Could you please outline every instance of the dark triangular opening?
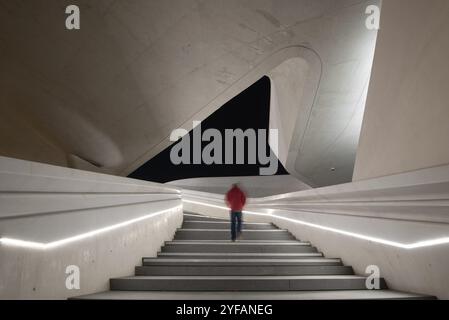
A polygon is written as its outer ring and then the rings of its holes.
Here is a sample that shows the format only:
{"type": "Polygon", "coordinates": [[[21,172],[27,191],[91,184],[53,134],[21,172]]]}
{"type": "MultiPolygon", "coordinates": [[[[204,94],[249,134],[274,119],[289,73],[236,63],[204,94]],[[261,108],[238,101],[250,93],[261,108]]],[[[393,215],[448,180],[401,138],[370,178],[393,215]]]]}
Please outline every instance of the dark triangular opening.
{"type": "MultiPolygon", "coordinates": [[[[210,128],[218,129],[224,138],[225,129],[241,129],[244,131],[248,129],[269,129],[270,101],[270,79],[265,76],[217,110],[201,123],[202,132],[210,128]]],[[[171,162],[170,155],[170,151],[178,142],[176,142],[148,161],[134,172],[129,175],[129,177],[138,179],[163,183],[176,180],[192,178],[207,177],[253,176],[259,176],[259,169],[264,166],[260,164],[258,159],[256,164],[229,165],[223,164],[214,164],[210,165],[200,164],[185,164],[175,165],[171,162]]],[[[284,175],[288,174],[280,162],[278,160],[278,170],[276,175],[284,175]]],[[[245,159],[248,159],[247,152],[247,148],[245,148],[245,159]]],[[[192,129],[189,133],[191,140],[193,135],[192,129]]],[[[268,141],[266,141],[267,150],[269,150],[268,141]]],[[[203,142],[203,147],[209,143],[203,142]]],[[[193,154],[192,147],[190,154],[193,154]]]]}

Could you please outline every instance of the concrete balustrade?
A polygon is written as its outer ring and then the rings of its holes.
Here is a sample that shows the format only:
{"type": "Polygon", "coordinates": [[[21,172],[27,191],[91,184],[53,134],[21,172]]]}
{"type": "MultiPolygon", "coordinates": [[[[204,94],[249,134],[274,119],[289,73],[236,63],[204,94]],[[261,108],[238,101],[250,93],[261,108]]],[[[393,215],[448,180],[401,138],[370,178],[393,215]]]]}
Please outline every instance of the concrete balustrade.
{"type": "MultiPolygon", "coordinates": [[[[449,273],[447,267],[449,260],[449,222],[448,218],[449,206],[449,166],[443,166],[428,169],[329,187],[302,191],[262,198],[250,198],[243,219],[253,222],[269,222],[289,231],[297,238],[312,243],[328,257],[341,257],[344,263],[352,266],[357,274],[363,275],[369,265],[376,265],[391,289],[432,295],[445,299],[449,298],[449,273]]],[[[183,190],[184,210],[215,217],[228,218],[229,213],[225,206],[222,195],[193,191],[183,190]]]]}
{"type": "Polygon", "coordinates": [[[182,224],[182,206],[179,190],[156,184],[135,180],[0,157],[0,298],[15,299],[59,299],[108,290],[110,277],[131,275],[142,256],[155,256],[164,242],[171,239],[175,231],[182,224]],[[66,286],[66,279],[71,275],[66,273],[66,268],[72,265],[79,267],[80,275],[80,289],[69,290],[66,286]]]}

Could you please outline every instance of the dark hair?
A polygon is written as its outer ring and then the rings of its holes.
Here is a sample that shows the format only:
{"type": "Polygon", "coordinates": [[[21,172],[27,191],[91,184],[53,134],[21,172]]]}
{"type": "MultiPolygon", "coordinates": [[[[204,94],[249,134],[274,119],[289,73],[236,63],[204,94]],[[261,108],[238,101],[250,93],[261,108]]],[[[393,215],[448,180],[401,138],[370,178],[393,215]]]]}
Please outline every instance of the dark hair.
{"type": "Polygon", "coordinates": [[[236,182],[232,184],[232,187],[235,187],[240,188],[240,183],[238,182],[236,182]]]}

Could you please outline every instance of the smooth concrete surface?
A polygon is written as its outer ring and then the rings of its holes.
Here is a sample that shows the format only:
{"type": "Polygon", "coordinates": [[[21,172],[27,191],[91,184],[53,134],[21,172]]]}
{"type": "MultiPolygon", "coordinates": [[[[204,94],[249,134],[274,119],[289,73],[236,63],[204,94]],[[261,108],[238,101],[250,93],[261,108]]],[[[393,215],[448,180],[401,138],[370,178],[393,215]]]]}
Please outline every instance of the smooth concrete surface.
{"type": "Polygon", "coordinates": [[[152,218],[137,226],[130,226],[111,232],[47,251],[38,251],[31,249],[0,246],[0,284],[0,299],[60,299],[107,290],[109,286],[108,281],[111,277],[123,276],[132,273],[136,264],[140,261],[142,255],[156,255],[164,241],[171,237],[179,222],[179,214],[169,214],[152,218]],[[80,269],[80,290],[67,290],[66,285],[66,268],[70,265],[77,265],[80,269]]]}
{"type": "Polygon", "coordinates": [[[305,190],[310,189],[308,185],[296,178],[290,175],[284,175],[280,176],[266,176],[244,177],[223,177],[195,178],[172,181],[165,185],[189,190],[193,190],[219,194],[226,194],[232,184],[239,183],[240,187],[245,190],[245,191],[249,197],[263,197],[272,195],[305,190]]]}
{"type": "Polygon", "coordinates": [[[288,124],[283,140],[283,160],[293,132],[305,132],[301,153],[309,156],[295,162],[296,168],[320,185],[351,180],[350,169],[353,165],[364,101],[364,84],[368,81],[377,32],[365,29],[366,7],[380,1],[317,0],[309,1],[269,0],[231,1],[163,0],[141,1],[130,0],[112,1],[81,0],[76,3],[80,7],[82,24],[80,30],[70,32],[64,28],[65,7],[72,3],[67,0],[36,0],[32,1],[0,0],[0,28],[4,31],[0,41],[0,83],[1,91],[0,128],[0,155],[103,172],[127,175],[168,146],[171,131],[180,127],[191,129],[192,120],[202,120],[265,74],[272,75],[278,100],[280,125],[288,124]],[[284,94],[282,80],[290,76],[275,68],[293,57],[301,67],[293,69],[302,72],[307,68],[314,74],[296,75],[298,85],[305,84],[294,97],[284,94]],[[321,61],[318,75],[308,59],[313,51],[321,61]],[[321,80],[318,90],[309,90],[309,86],[317,78],[321,80]],[[329,177],[329,166],[342,168],[329,177]],[[313,99],[300,95],[300,91],[313,95],[313,99]],[[295,110],[291,122],[287,121],[291,110],[295,110]],[[304,122],[303,111],[307,117],[307,127],[303,127],[304,122]]]}
{"type": "Polygon", "coordinates": [[[59,299],[106,290],[109,278],[130,274],[143,255],[155,256],[165,241],[171,240],[176,229],[180,227],[182,220],[182,211],[179,191],[161,185],[89,172],[0,157],[0,299],[59,299]],[[72,265],[78,266],[80,271],[80,289],[69,290],[66,286],[66,268],[72,265]],[[8,241],[6,239],[25,241],[20,243],[8,241]]]}
{"type": "Polygon", "coordinates": [[[287,156],[292,156],[296,157],[297,153],[289,153],[293,140],[300,141],[303,134],[306,128],[306,123],[314,103],[314,99],[320,83],[320,78],[322,67],[319,56],[315,53],[311,52],[308,58],[296,58],[288,59],[272,70],[268,73],[271,83],[269,128],[278,130],[278,143],[277,148],[272,148],[280,161],[288,171],[294,170],[294,166],[290,166],[291,161],[287,156]],[[294,129],[301,129],[303,132],[296,133],[294,129]],[[297,125],[297,121],[301,121],[304,123],[297,125]]]}
{"type": "MultiPolygon", "coordinates": [[[[237,242],[233,242],[230,240],[182,240],[168,241],[164,243],[168,245],[170,244],[187,245],[198,244],[219,245],[223,245],[223,244],[235,246],[241,246],[242,244],[249,245],[258,245],[262,244],[267,245],[280,245],[287,246],[291,245],[296,246],[306,246],[311,244],[308,242],[301,242],[297,240],[279,240],[275,239],[269,240],[264,240],[271,237],[272,234],[268,233],[265,238],[256,240],[249,240],[241,239],[237,242]]],[[[246,232],[250,231],[242,229],[246,232]]]]}
{"type": "Polygon", "coordinates": [[[447,79],[449,72],[449,64],[447,58],[449,54],[449,2],[444,0],[397,0],[399,1],[383,1],[381,25],[374,62],[367,103],[354,174],[355,181],[449,164],[449,150],[448,146],[449,128],[448,122],[449,116],[448,100],[449,96],[449,83],[447,79]]]}
{"type": "MultiPolygon", "coordinates": [[[[312,243],[328,257],[341,257],[344,263],[352,266],[357,274],[365,274],[366,268],[371,265],[376,265],[391,289],[432,295],[442,299],[449,299],[449,268],[449,243],[430,242],[432,240],[449,238],[449,226],[447,218],[449,171],[447,166],[443,166],[407,173],[330,187],[257,199],[249,199],[247,211],[265,214],[265,216],[244,213],[244,221],[273,223],[282,228],[289,230],[296,238],[312,243]],[[417,244],[419,247],[407,247],[408,244],[417,244]]],[[[226,219],[229,214],[220,195],[216,195],[183,190],[184,210],[226,219]]]]}
{"type": "Polygon", "coordinates": [[[198,291],[192,292],[166,292],[162,291],[158,292],[150,291],[108,291],[80,297],[76,299],[114,300],[264,300],[268,301],[273,300],[361,300],[384,299],[415,299],[419,300],[426,299],[431,299],[431,297],[424,297],[420,295],[399,292],[388,290],[376,290],[372,291],[362,290],[343,290],[334,292],[324,291],[313,291],[267,292],[241,292],[237,295],[233,292],[212,292],[208,291],[202,292],[198,291]]]}
{"type": "Polygon", "coordinates": [[[42,243],[48,243],[75,236],[135,219],[144,217],[152,213],[170,209],[180,205],[180,192],[176,189],[153,183],[119,177],[76,170],[8,158],[0,157],[0,237],[17,239],[42,243]]]}
{"type": "MultiPolygon", "coordinates": [[[[192,221],[188,221],[184,223],[184,227],[188,229],[206,229],[222,229],[229,230],[232,223],[228,222],[218,222],[192,221]]],[[[256,224],[246,223],[242,226],[244,230],[267,230],[276,228],[273,225],[269,224],[256,224]]]]}
{"type": "MultiPolygon", "coordinates": [[[[343,216],[362,216],[376,219],[381,218],[391,220],[402,220],[410,222],[441,223],[443,227],[449,222],[447,213],[449,209],[448,203],[449,197],[449,165],[436,167],[410,172],[323,188],[312,189],[299,192],[295,192],[260,198],[248,198],[248,205],[259,210],[270,212],[270,209],[280,209],[316,213],[325,213],[343,216]]],[[[218,212],[221,219],[230,219],[227,211],[223,212],[224,203],[222,195],[185,190],[182,191],[186,211],[197,211],[209,216],[218,212]],[[208,208],[190,210],[190,205],[203,202],[215,205],[208,208]]],[[[186,219],[201,219],[194,217],[186,216],[186,219]]]]}
{"type": "Polygon", "coordinates": [[[197,259],[170,259],[158,257],[156,258],[143,258],[143,266],[164,265],[177,265],[181,264],[185,266],[188,265],[197,265],[206,264],[210,266],[243,265],[251,266],[252,265],[257,266],[270,265],[268,266],[283,265],[334,265],[341,265],[341,259],[327,259],[323,258],[319,259],[315,258],[316,259],[311,258],[295,260],[293,259],[283,259],[283,256],[274,257],[277,259],[260,259],[260,256],[255,255],[251,258],[227,260],[229,259],[209,259],[210,254],[203,253],[203,256],[198,256],[197,259]]]}
{"type": "MultiPolygon", "coordinates": [[[[342,275],[298,276],[174,276],[141,276],[112,279],[110,283],[111,290],[134,291],[198,291],[293,291],[314,291],[361,290],[366,289],[365,277],[350,275],[342,275]]],[[[386,289],[386,283],[381,278],[380,285],[380,289],[386,289]]]]}
{"type": "MultiPolygon", "coordinates": [[[[175,240],[221,240],[229,239],[229,230],[215,229],[179,229],[176,234],[175,240]]],[[[262,240],[266,239],[279,240],[293,240],[294,238],[288,231],[282,230],[246,230],[242,235],[242,240],[262,240]]],[[[251,244],[244,244],[248,246],[251,244]]]]}
{"type": "Polygon", "coordinates": [[[216,253],[221,253],[225,252],[230,253],[252,253],[256,252],[263,253],[313,253],[318,251],[315,247],[301,246],[270,245],[264,244],[259,246],[249,245],[243,244],[238,246],[212,245],[203,244],[201,245],[191,245],[187,246],[171,245],[167,245],[162,248],[162,252],[174,252],[195,253],[203,252],[216,253]]]}
{"type": "Polygon", "coordinates": [[[178,265],[153,265],[149,264],[141,267],[136,267],[135,272],[136,276],[168,276],[172,275],[189,276],[200,276],[217,275],[217,274],[230,276],[235,275],[262,276],[267,276],[278,275],[280,276],[295,275],[352,275],[353,271],[350,266],[312,265],[307,266],[293,265],[277,264],[273,262],[272,264],[267,263],[259,265],[250,265],[240,264],[224,266],[219,263],[215,264],[203,265],[197,264],[189,265],[184,261],[178,261],[178,265]]]}
{"type": "MultiPolygon", "coordinates": [[[[223,259],[227,260],[232,259],[249,259],[247,258],[256,259],[296,259],[307,260],[306,263],[311,259],[324,256],[323,254],[318,252],[306,253],[272,253],[274,252],[266,253],[183,253],[163,252],[158,253],[158,257],[164,258],[177,259],[197,259],[201,258],[214,259],[223,259]]],[[[323,261],[334,263],[339,262],[335,260],[330,261],[323,261]]]]}

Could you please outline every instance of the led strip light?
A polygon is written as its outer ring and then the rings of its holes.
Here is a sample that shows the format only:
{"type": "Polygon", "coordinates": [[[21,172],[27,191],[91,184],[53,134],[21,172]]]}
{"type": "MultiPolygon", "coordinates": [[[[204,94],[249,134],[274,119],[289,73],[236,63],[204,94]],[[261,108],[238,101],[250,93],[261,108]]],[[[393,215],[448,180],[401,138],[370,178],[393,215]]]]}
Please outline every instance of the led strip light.
{"type": "Polygon", "coordinates": [[[18,239],[6,238],[0,238],[0,244],[3,245],[15,246],[20,247],[43,250],[50,249],[61,246],[66,244],[84,239],[103,233],[124,227],[162,214],[173,212],[177,210],[182,209],[182,205],[178,205],[178,206],[153,213],[133,219],[129,220],[109,226],[101,228],[91,231],[74,236],[59,240],[47,243],[28,241],[18,239]]]}
{"type": "MultiPolygon", "coordinates": [[[[271,217],[290,222],[307,226],[313,228],[332,232],[343,235],[377,243],[408,250],[419,248],[429,247],[438,245],[447,244],[449,243],[449,237],[445,237],[427,240],[411,243],[402,243],[385,239],[379,238],[351,232],[340,229],[334,228],[312,223],[297,219],[293,219],[284,217],[278,215],[244,210],[243,213],[247,214],[271,217]]],[[[183,199],[183,202],[195,204],[222,209],[227,211],[230,209],[224,206],[214,205],[197,201],[187,200],[183,199]]]]}

